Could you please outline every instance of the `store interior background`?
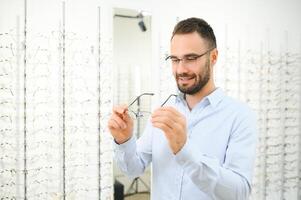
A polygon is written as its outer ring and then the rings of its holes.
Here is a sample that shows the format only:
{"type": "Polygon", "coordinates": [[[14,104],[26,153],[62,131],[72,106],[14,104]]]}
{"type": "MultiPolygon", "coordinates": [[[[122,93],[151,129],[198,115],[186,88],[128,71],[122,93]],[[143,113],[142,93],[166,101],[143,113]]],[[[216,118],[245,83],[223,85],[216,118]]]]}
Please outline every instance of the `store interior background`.
{"type": "MultiPolygon", "coordinates": [[[[220,0],[206,1],[189,0],[185,1],[177,1],[115,0],[109,1],[51,0],[0,0],[0,122],[1,126],[0,171],[0,198],[33,199],[113,199],[113,184],[116,179],[124,184],[124,192],[134,192],[128,190],[133,180],[126,177],[118,170],[112,158],[113,152],[112,140],[105,125],[113,104],[129,103],[138,95],[145,92],[154,92],[154,96],[141,98],[141,109],[147,111],[145,116],[141,119],[141,133],[151,110],[176,89],[170,68],[163,60],[169,51],[169,43],[172,30],[177,21],[193,16],[202,18],[209,22],[215,31],[219,53],[219,59],[215,70],[217,86],[223,88],[226,93],[247,103],[257,112],[259,136],[251,199],[279,199],[296,200],[301,198],[301,22],[301,1],[295,0],[240,1],[236,0],[224,1],[220,0]],[[140,19],[120,18],[115,14],[135,16],[141,12],[145,15],[143,19],[147,30],[143,33],[138,25],[140,19]]],[[[150,187],[151,167],[138,180],[138,193],[148,190],[141,181],[142,180],[150,187]]],[[[146,200],[150,195],[143,195],[146,200]]],[[[126,198],[132,199],[135,195],[126,198]]]]}

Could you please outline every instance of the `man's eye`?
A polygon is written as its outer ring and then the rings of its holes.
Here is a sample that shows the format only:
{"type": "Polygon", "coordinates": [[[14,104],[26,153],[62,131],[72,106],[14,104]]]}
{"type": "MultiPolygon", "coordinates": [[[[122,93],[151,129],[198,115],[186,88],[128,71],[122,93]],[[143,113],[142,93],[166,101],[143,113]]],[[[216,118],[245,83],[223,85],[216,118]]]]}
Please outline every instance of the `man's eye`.
{"type": "Polygon", "coordinates": [[[171,58],[172,62],[179,62],[180,60],[181,59],[175,58],[171,58]]]}
{"type": "Polygon", "coordinates": [[[191,61],[193,61],[197,59],[197,57],[195,56],[190,56],[186,57],[186,60],[191,61]]]}

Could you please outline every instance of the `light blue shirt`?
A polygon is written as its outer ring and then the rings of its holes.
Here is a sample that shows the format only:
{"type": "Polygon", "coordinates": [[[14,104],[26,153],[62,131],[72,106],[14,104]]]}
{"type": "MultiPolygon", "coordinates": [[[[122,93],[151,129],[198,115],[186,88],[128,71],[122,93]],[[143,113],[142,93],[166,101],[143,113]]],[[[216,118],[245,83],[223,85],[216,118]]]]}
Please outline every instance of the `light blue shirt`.
{"type": "Polygon", "coordinates": [[[181,150],[175,156],[171,151],[164,133],[160,129],[156,128],[149,122],[142,136],[136,141],[135,137],[120,145],[115,144],[115,158],[121,170],[131,177],[136,177],[142,174],[147,166],[152,162],[152,189],[151,196],[153,200],[207,200],[211,199],[234,200],[240,200],[247,199],[251,190],[251,185],[252,175],[255,158],[255,154],[257,134],[255,114],[250,110],[248,106],[225,95],[223,91],[219,88],[204,98],[190,111],[184,99],[180,96],[173,100],[169,100],[169,105],[174,107],[186,117],[187,123],[187,141],[181,150]]]}

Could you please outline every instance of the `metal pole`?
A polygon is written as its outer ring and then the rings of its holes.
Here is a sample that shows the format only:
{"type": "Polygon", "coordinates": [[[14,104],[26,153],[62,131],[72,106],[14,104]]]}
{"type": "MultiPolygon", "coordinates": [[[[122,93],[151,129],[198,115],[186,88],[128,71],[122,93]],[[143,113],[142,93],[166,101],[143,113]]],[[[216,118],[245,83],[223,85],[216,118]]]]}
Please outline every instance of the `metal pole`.
{"type": "Polygon", "coordinates": [[[99,198],[97,199],[101,199],[101,158],[100,160],[101,154],[101,85],[101,57],[100,59],[101,53],[100,44],[101,40],[100,27],[100,8],[98,5],[98,19],[97,23],[98,29],[98,67],[98,105],[98,194],[99,198]]]}
{"type": "Polygon", "coordinates": [[[63,55],[62,60],[62,66],[63,70],[62,72],[63,86],[62,91],[63,89],[63,97],[62,101],[63,105],[62,111],[63,110],[62,116],[63,114],[63,131],[63,139],[62,143],[63,147],[63,200],[65,200],[66,196],[66,192],[65,190],[66,186],[66,182],[65,178],[66,174],[66,167],[65,160],[66,154],[65,150],[66,136],[66,126],[65,121],[66,123],[65,110],[66,107],[65,102],[65,81],[65,59],[65,19],[65,3],[63,0],[62,5],[62,16],[63,20],[62,41],[62,51],[63,55]]]}
{"type": "MultiPolygon", "coordinates": [[[[141,120],[140,122],[141,117],[138,117],[137,120],[137,138],[141,137],[140,136],[140,126],[141,120]]],[[[140,109],[141,111],[140,106],[140,97],[142,96],[139,96],[137,100],[137,113],[140,114],[140,109]]]]}
{"type": "Polygon", "coordinates": [[[27,200],[27,125],[27,120],[26,116],[27,112],[27,92],[26,88],[27,80],[27,73],[26,75],[27,69],[27,40],[26,42],[27,36],[27,0],[24,0],[24,45],[24,61],[23,59],[24,67],[24,88],[23,86],[24,94],[23,98],[24,110],[23,116],[24,118],[24,133],[23,137],[24,141],[24,152],[23,156],[24,160],[23,166],[24,170],[24,199],[27,200]]]}
{"type": "MultiPolygon", "coordinates": [[[[16,108],[15,123],[16,129],[16,137],[17,135],[16,142],[16,146],[19,147],[20,145],[20,137],[19,137],[21,133],[20,132],[20,108],[19,104],[20,100],[21,87],[20,72],[21,74],[20,65],[20,21],[20,17],[18,14],[16,21],[16,78],[17,76],[15,86],[16,96],[15,98],[16,102],[15,104],[16,108]]],[[[20,185],[20,177],[18,174],[16,177],[16,181],[17,185],[20,185]]],[[[20,187],[16,187],[16,193],[18,197],[20,193],[20,187]]],[[[16,156],[18,158],[20,158],[20,152],[18,149],[16,156]]],[[[17,166],[20,166],[19,161],[18,159],[17,162],[17,166]]]]}
{"type": "Polygon", "coordinates": [[[297,54],[297,65],[299,72],[299,78],[297,83],[299,87],[299,102],[298,106],[299,110],[299,137],[298,150],[298,165],[297,163],[298,169],[297,167],[298,172],[297,174],[299,178],[298,177],[297,188],[297,199],[301,199],[301,178],[300,180],[301,174],[301,77],[300,79],[301,75],[301,35],[300,37],[300,41],[299,54],[297,54]]]}

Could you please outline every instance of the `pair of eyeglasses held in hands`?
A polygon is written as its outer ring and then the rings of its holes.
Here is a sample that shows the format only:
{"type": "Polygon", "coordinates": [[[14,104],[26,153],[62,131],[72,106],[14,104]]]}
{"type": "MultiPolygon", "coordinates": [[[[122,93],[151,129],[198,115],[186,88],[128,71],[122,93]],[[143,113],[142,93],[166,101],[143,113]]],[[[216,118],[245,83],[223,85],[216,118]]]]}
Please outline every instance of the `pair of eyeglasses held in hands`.
{"type": "MultiPolygon", "coordinates": [[[[143,117],[145,112],[147,111],[140,111],[139,107],[137,112],[135,112],[129,108],[136,102],[138,103],[138,107],[140,104],[140,98],[143,96],[152,96],[155,94],[153,93],[142,93],[142,94],[136,97],[128,106],[128,110],[134,114],[136,118],[143,117]]],[[[167,103],[170,98],[174,96],[174,97],[178,97],[176,96],[178,95],[172,94],[170,95],[169,95],[167,99],[162,103],[160,107],[162,107],[167,103]]],[[[146,112],[149,114],[150,114],[150,112],[146,112]]]]}

